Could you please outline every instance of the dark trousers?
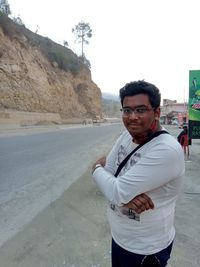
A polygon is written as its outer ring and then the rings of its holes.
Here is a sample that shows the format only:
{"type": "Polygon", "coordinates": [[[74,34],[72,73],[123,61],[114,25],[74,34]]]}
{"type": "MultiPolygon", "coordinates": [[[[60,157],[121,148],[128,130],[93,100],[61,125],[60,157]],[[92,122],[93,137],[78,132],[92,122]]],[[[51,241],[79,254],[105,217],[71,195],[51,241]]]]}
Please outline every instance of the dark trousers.
{"type": "Polygon", "coordinates": [[[171,252],[172,248],[173,242],[166,248],[155,254],[146,256],[147,255],[142,255],[133,253],[126,250],[122,248],[112,239],[112,267],[159,267],[163,267],[167,266],[167,262],[170,257],[171,252]]]}

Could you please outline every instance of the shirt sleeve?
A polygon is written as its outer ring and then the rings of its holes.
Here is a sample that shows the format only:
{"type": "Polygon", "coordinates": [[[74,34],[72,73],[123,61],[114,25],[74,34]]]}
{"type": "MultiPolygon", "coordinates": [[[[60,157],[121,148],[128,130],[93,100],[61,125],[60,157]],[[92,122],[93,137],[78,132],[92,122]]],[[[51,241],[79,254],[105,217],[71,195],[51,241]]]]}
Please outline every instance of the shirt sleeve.
{"type": "Polygon", "coordinates": [[[102,192],[108,200],[117,205],[121,205],[127,203],[136,196],[143,193],[153,190],[165,184],[174,179],[180,175],[184,172],[184,162],[182,153],[170,146],[165,145],[165,146],[154,145],[148,152],[142,155],[141,159],[126,172],[115,179],[114,175],[104,168],[98,168],[93,174],[94,181],[95,181],[102,192]]]}

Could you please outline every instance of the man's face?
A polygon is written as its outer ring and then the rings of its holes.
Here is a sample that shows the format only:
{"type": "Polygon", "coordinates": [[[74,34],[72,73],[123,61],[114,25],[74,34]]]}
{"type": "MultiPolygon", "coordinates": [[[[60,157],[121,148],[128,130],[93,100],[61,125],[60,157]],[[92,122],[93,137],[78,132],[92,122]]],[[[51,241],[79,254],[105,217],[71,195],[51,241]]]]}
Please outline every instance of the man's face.
{"type": "Polygon", "coordinates": [[[124,125],[132,136],[137,136],[149,134],[148,133],[152,125],[155,121],[155,120],[159,120],[160,114],[160,107],[155,110],[154,110],[149,101],[149,99],[148,95],[144,94],[137,94],[139,95],[130,96],[126,96],[123,101],[123,106],[124,112],[122,117],[124,125]],[[129,109],[137,111],[135,113],[130,111],[129,113],[129,109]]]}

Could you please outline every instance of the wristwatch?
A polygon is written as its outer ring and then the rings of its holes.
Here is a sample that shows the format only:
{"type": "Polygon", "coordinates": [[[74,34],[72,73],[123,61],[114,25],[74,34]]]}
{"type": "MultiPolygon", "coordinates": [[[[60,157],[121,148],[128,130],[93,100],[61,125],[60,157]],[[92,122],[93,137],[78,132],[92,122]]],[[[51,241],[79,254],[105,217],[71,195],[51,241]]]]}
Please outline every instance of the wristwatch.
{"type": "Polygon", "coordinates": [[[97,163],[94,167],[92,171],[92,175],[96,169],[100,167],[101,167],[103,166],[99,163],[97,163]]]}

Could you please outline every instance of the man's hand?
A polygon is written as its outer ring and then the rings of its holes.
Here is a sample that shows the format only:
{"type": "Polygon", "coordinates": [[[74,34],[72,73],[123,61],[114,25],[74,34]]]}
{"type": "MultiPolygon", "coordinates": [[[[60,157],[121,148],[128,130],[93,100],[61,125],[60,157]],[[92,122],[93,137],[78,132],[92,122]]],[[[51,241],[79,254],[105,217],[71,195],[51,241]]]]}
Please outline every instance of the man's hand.
{"type": "Polygon", "coordinates": [[[106,156],[104,156],[102,157],[96,161],[93,165],[92,169],[92,173],[94,170],[96,165],[99,164],[103,167],[105,166],[106,162],[106,156]]]}
{"type": "Polygon", "coordinates": [[[152,209],[154,208],[154,204],[151,199],[152,198],[148,197],[145,193],[143,193],[139,195],[134,198],[129,202],[126,204],[124,204],[124,207],[132,209],[137,213],[139,214],[145,211],[146,210],[152,209]]]}
{"type": "Polygon", "coordinates": [[[96,161],[93,165],[93,167],[97,164],[101,164],[103,168],[105,166],[106,162],[106,156],[104,156],[102,157],[96,161]]]}

